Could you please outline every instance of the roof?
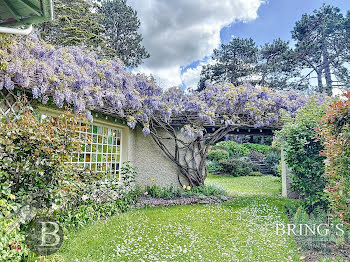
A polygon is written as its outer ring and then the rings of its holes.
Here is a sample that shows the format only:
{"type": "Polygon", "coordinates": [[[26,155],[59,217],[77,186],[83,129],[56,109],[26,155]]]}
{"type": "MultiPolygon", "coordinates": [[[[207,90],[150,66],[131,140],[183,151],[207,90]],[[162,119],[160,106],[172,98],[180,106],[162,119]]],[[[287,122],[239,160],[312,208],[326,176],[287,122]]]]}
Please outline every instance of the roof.
{"type": "Polygon", "coordinates": [[[38,23],[47,21],[52,20],[53,16],[53,6],[52,0],[0,0],[0,26],[19,26],[21,25],[38,23]]]}

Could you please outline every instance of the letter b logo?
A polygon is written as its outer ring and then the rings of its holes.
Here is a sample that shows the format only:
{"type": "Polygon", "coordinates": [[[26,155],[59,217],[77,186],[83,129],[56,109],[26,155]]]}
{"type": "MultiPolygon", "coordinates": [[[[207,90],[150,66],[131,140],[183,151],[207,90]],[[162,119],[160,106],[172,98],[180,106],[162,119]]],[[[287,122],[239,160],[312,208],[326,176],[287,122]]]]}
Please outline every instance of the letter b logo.
{"type": "Polygon", "coordinates": [[[37,217],[32,220],[26,230],[26,243],[29,248],[35,253],[42,256],[46,256],[54,253],[58,251],[62,244],[63,240],[63,232],[58,222],[51,218],[41,217],[37,217]]]}

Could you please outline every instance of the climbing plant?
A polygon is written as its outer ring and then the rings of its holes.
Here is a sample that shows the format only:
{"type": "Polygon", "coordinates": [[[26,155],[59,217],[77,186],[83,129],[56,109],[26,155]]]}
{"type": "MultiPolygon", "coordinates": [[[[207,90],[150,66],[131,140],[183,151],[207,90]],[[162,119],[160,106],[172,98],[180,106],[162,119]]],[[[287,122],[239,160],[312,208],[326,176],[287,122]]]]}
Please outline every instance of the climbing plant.
{"type": "Polygon", "coordinates": [[[126,119],[128,126],[133,129],[137,126],[141,128],[144,135],[150,134],[154,140],[168,157],[178,166],[181,176],[185,177],[191,186],[202,185],[206,176],[205,161],[210,145],[242,125],[250,128],[277,127],[281,126],[281,113],[285,112],[290,115],[295,115],[300,107],[304,105],[308,98],[291,92],[280,93],[272,91],[267,88],[261,88],[250,86],[235,86],[231,84],[222,86],[208,85],[206,89],[200,92],[189,92],[176,88],[165,90],[155,84],[152,78],[144,75],[127,72],[119,60],[99,60],[96,54],[90,51],[74,47],[64,47],[56,48],[33,37],[24,40],[1,46],[0,58],[1,62],[0,79],[0,89],[5,88],[11,90],[16,87],[26,90],[31,93],[33,97],[45,104],[51,99],[56,106],[61,108],[65,105],[71,105],[76,113],[84,112],[87,119],[92,120],[91,110],[97,110],[126,119]]]}

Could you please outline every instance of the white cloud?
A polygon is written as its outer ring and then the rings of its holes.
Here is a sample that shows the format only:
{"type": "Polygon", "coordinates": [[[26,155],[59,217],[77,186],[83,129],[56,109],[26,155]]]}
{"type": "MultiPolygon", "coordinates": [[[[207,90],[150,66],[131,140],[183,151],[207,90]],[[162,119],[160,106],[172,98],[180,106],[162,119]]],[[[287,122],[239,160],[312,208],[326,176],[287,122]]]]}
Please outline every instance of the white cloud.
{"type": "MultiPolygon", "coordinates": [[[[144,39],[143,43],[151,55],[138,69],[138,71],[154,74],[165,87],[179,85],[182,81],[180,68],[211,54],[213,49],[218,47],[220,43],[220,30],[224,27],[235,21],[248,21],[257,18],[257,11],[263,0],[222,0],[218,1],[200,0],[130,0],[128,3],[138,12],[138,16],[141,21],[141,32],[144,39]]],[[[183,79],[189,80],[191,74],[194,76],[195,72],[191,71],[183,79]]],[[[194,71],[199,71],[198,67],[194,71]]]]}
{"type": "Polygon", "coordinates": [[[195,68],[191,68],[184,72],[182,76],[182,79],[187,88],[194,89],[198,88],[197,87],[197,85],[200,79],[200,75],[202,68],[202,66],[198,66],[195,68]]]}
{"type": "Polygon", "coordinates": [[[200,74],[204,65],[212,64],[215,62],[211,59],[210,59],[206,61],[203,61],[198,65],[196,67],[187,69],[181,76],[181,78],[183,82],[187,87],[192,89],[196,89],[199,81],[200,79],[200,74]]]}

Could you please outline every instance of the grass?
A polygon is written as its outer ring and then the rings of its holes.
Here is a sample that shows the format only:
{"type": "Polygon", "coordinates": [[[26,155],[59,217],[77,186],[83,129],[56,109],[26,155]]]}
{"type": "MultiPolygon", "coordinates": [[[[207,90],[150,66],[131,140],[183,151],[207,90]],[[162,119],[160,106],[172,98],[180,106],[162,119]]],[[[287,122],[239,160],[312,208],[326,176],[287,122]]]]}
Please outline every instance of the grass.
{"type": "Polygon", "coordinates": [[[257,195],[276,196],[280,195],[281,189],[281,182],[280,178],[272,176],[265,176],[249,177],[251,176],[234,177],[214,175],[208,175],[206,182],[208,184],[214,184],[222,187],[226,189],[228,193],[234,196],[250,196],[257,195]]]}
{"type": "Polygon", "coordinates": [[[287,217],[285,213],[284,206],[289,200],[277,197],[280,191],[280,184],[276,182],[276,178],[267,176],[261,177],[237,177],[239,178],[210,176],[208,182],[225,188],[232,194],[237,197],[225,204],[208,206],[201,205],[147,208],[132,211],[111,218],[106,221],[100,221],[89,227],[69,235],[58,255],[66,261],[270,261],[300,261],[296,243],[291,236],[277,236],[275,232],[275,223],[288,223],[287,217]]]}

